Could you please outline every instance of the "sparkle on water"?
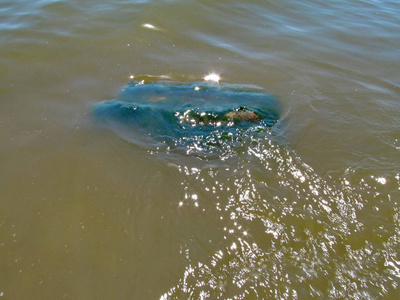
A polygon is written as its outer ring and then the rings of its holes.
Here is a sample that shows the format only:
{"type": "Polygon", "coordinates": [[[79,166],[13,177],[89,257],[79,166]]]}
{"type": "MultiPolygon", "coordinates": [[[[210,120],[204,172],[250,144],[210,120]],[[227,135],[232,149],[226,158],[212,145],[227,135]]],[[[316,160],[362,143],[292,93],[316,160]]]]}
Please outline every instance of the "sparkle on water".
{"type": "Polygon", "coordinates": [[[152,30],[157,29],[155,26],[149,23],[146,23],[142,25],[144,27],[150,29],[154,29],[152,30]]]}
{"type": "MultiPolygon", "coordinates": [[[[0,74],[0,120],[1,152],[0,251],[0,298],[15,299],[103,298],[164,299],[329,299],[333,300],[400,299],[400,164],[398,47],[400,40],[400,1],[389,0],[229,1],[142,1],[19,0],[0,2],[0,74]],[[174,138],[172,144],[164,144],[165,138],[153,139],[141,125],[136,132],[118,122],[112,123],[119,136],[88,123],[88,108],[92,103],[113,97],[126,80],[135,80],[143,91],[159,78],[136,76],[144,73],[169,75],[161,78],[163,82],[175,81],[187,86],[194,100],[186,102],[192,105],[210,90],[224,90],[225,82],[254,84],[277,96],[283,107],[280,121],[271,128],[246,127],[240,132],[217,125],[203,134],[184,119],[178,125],[195,134],[174,138]]],[[[156,92],[151,94],[149,106],[159,108],[165,98],[156,92]]]]}
{"type": "MultiPolygon", "coordinates": [[[[245,299],[249,298],[266,299],[302,299],[301,295],[307,293],[315,298],[324,298],[327,294],[332,298],[368,299],[383,296],[388,288],[397,289],[400,276],[400,262],[394,247],[399,239],[399,232],[385,233],[382,224],[377,226],[379,234],[387,237],[387,242],[379,246],[364,238],[366,222],[380,224],[379,220],[364,219],[365,209],[371,205],[365,195],[373,193],[382,201],[395,204],[391,196],[385,194],[383,188],[390,180],[382,176],[368,176],[358,182],[359,189],[350,189],[354,185],[355,169],[349,168],[346,176],[341,179],[341,186],[321,177],[292,151],[281,146],[268,136],[255,138],[243,154],[232,160],[229,168],[215,166],[201,167],[178,166],[178,171],[184,175],[185,200],[179,202],[180,209],[191,206],[197,209],[218,212],[222,234],[222,244],[216,240],[213,255],[209,262],[196,262],[190,255],[190,247],[185,249],[188,263],[184,273],[178,284],[162,295],[161,299],[172,299],[186,297],[190,299],[245,299]],[[385,277],[378,276],[374,268],[376,264],[385,266],[385,277]],[[317,285],[323,277],[326,285],[317,285]],[[303,285],[294,288],[296,282],[303,285]],[[275,186],[271,191],[267,186],[275,186]],[[208,199],[216,199],[212,204],[208,199]],[[245,166],[241,159],[247,160],[245,166]],[[263,179],[258,175],[263,172],[263,179]],[[374,181],[382,185],[374,185],[374,181]]],[[[390,213],[395,219],[400,220],[398,202],[390,213]]],[[[393,179],[399,185],[400,177],[398,173],[393,179]]],[[[380,207],[374,206],[376,212],[380,207]]]]}
{"type": "Polygon", "coordinates": [[[215,73],[211,73],[207,75],[204,78],[205,81],[210,81],[218,83],[220,80],[221,79],[219,75],[215,73]]]}

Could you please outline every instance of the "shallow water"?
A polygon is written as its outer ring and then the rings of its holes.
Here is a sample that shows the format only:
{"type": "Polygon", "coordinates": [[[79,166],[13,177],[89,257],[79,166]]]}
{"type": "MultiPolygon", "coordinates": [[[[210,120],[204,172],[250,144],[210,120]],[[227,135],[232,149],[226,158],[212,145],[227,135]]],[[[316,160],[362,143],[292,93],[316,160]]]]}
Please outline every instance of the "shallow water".
{"type": "Polygon", "coordinates": [[[21,1],[0,1],[0,297],[7,299],[93,299],[97,298],[148,299],[398,299],[400,279],[399,227],[400,213],[400,118],[399,86],[400,4],[396,1],[255,1],[84,1],[21,1]],[[99,126],[90,118],[90,108],[94,103],[115,98],[133,75],[162,75],[181,82],[201,81],[204,76],[213,72],[221,75],[221,82],[259,86],[278,99],[282,107],[281,119],[267,134],[247,136],[223,156],[207,158],[167,151],[132,142],[130,133],[120,135],[99,126]]]}

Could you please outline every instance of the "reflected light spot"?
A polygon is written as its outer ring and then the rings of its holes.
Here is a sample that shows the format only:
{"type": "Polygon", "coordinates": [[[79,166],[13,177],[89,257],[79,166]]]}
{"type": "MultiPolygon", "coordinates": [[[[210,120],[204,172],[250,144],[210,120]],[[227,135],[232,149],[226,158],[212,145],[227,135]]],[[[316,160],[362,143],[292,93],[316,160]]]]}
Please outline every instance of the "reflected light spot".
{"type": "Polygon", "coordinates": [[[154,25],[147,23],[146,23],[142,25],[144,27],[150,29],[157,29],[154,25]]]}
{"type": "Polygon", "coordinates": [[[379,183],[384,184],[382,185],[386,184],[387,181],[386,178],[382,177],[378,177],[377,179],[376,177],[376,181],[379,183]]]}
{"type": "Polygon", "coordinates": [[[206,76],[204,78],[205,81],[212,81],[218,83],[220,79],[220,76],[219,75],[215,73],[210,73],[212,74],[209,74],[206,76]]]}
{"type": "Polygon", "coordinates": [[[232,243],[231,248],[230,246],[231,250],[236,250],[237,248],[237,247],[236,243],[232,243]]]}

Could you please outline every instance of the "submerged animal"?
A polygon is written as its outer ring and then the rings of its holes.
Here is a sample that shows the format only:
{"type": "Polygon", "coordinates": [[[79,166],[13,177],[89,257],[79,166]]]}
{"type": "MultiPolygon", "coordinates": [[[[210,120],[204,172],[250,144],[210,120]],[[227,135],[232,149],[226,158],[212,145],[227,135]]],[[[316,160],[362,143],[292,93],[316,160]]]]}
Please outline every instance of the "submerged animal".
{"type": "Polygon", "coordinates": [[[184,83],[173,81],[158,81],[147,83],[143,81],[133,81],[124,88],[115,99],[101,102],[93,105],[93,113],[96,119],[116,130],[122,127],[140,131],[162,141],[178,143],[194,141],[198,142],[214,140],[233,135],[242,130],[256,127],[260,130],[270,128],[279,120],[279,105],[276,99],[257,87],[244,85],[218,84],[203,82],[194,82],[184,83]]]}
{"type": "Polygon", "coordinates": [[[199,113],[199,112],[190,111],[186,116],[188,117],[182,118],[187,122],[194,122],[201,125],[223,125],[227,126],[231,122],[243,121],[248,122],[258,122],[262,119],[253,111],[243,108],[245,107],[239,107],[241,108],[223,113],[215,114],[203,112],[199,113]]]}

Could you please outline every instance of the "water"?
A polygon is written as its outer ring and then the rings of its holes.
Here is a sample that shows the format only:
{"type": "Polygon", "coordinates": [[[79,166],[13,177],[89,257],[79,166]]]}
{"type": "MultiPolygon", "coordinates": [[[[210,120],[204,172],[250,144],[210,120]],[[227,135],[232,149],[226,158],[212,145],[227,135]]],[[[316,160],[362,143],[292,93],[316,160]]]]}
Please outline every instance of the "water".
{"type": "Polygon", "coordinates": [[[145,299],[398,299],[400,279],[399,235],[400,155],[399,86],[400,4],[396,1],[255,1],[62,1],[20,1],[0,1],[0,258],[0,297],[7,299],[94,299],[98,298],[145,299]],[[129,81],[131,75],[163,75],[182,82],[200,81],[211,72],[219,74],[223,83],[255,85],[276,96],[282,106],[281,118],[268,134],[249,136],[227,155],[208,159],[150,148],[96,125],[90,117],[90,107],[95,103],[114,98],[129,81]]]}
{"type": "Polygon", "coordinates": [[[147,84],[144,79],[140,81],[133,81],[123,89],[115,99],[100,102],[93,105],[91,114],[93,119],[97,121],[98,125],[110,129],[131,143],[149,150],[163,151],[168,157],[171,151],[201,158],[225,158],[236,155],[238,150],[246,145],[245,141],[251,139],[255,140],[258,136],[268,134],[279,119],[280,106],[278,101],[258,88],[246,85],[230,85],[208,81],[202,82],[181,83],[173,81],[159,80],[147,84]]]}

